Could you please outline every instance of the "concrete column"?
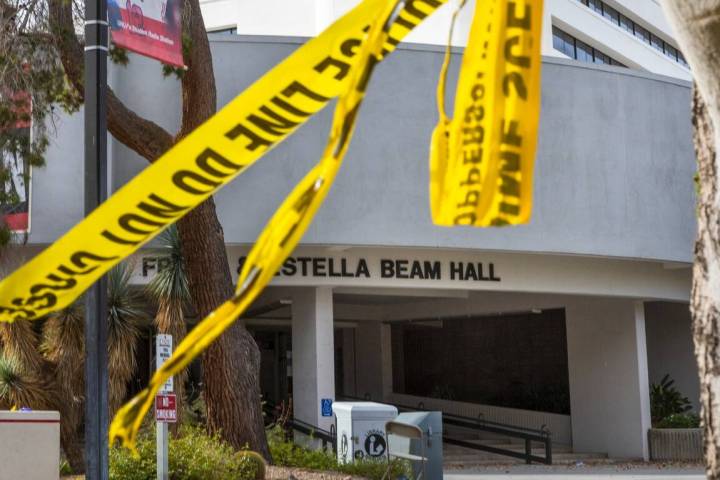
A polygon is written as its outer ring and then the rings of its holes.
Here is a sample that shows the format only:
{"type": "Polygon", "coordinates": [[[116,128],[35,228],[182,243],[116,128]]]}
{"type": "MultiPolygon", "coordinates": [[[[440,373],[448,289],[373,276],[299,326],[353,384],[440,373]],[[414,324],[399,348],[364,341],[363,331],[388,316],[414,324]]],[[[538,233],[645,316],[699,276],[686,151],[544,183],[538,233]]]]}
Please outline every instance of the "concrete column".
{"type": "Polygon", "coordinates": [[[293,291],[292,316],[292,358],[294,415],[298,419],[327,430],[333,423],[333,417],[321,417],[321,399],[326,398],[335,399],[333,309],[332,288],[323,287],[321,288],[301,288],[293,291]]]}
{"type": "Polygon", "coordinates": [[[650,427],[650,414],[647,358],[644,311],[642,302],[627,300],[597,300],[593,299],[566,306],[566,314],[570,394],[573,446],[574,451],[607,453],[611,458],[637,458],[648,459],[647,431],[650,427]]]}

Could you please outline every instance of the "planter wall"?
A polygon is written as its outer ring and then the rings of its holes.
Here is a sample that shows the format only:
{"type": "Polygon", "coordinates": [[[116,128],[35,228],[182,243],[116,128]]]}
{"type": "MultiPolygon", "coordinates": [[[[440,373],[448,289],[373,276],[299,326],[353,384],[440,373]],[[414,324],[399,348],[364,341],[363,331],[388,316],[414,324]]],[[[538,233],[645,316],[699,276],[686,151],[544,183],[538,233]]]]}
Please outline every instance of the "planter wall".
{"type": "Polygon", "coordinates": [[[702,430],[698,428],[692,428],[688,429],[652,429],[648,430],[650,453],[651,460],[703,460],[703,454],[702,430]]]}

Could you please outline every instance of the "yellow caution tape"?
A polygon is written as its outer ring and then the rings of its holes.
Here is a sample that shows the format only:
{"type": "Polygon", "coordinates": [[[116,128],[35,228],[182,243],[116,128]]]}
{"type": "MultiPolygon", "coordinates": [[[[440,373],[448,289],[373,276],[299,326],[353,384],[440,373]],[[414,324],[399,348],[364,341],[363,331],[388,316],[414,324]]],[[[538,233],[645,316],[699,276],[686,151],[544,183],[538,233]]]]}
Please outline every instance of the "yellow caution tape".
{"type": "Polygon", "coordinates": [[[445,80],[450,51],[448,47],[438,86],[439,121],[433,133],[430,157],[430,199],[433,222],[439,225],[499,226],[525,223],[529,220],[532,206],[532,178],[540,104],[540,59],[542,0],[477,0],[467,47],[464,52],[454,105],[454,119],[448,119],[444,109],[445,80]]]}
{"type": "MultiPolygon", "coordinates": [[[[309,41],[237,97],[214,116],[149,166],[66,234],[0,283],[0,321],[33,320],[69,305],[110,268],[134,252],[164,229],[232,180],[345,89],[356,61],[361,40],[388,0],[365,0],[316,38],[309,41]]],[[[447,0],[406,0],[403,8],[394,19],[384,44],[383,55],[391,52],[404,36],[447,0]]]]}
{"type": "Polygon", "coordinates": [[[351,72],[352,80],[339,99],[335,111],[329,139],[320,162],[299,182],[267,224],[249,254],[238,279],[236,294],[198,324],[177,347],[171,358],[157,370],[151,379],[147,388],[139,393],[118,411],[110,427],[110,442],[117,440],[134,449],[135,439],[143,418],[152,405],[156,394],[168,378],[178,373],[200,354],[240,316],[273,278],[278,269],[300,240],[326,196],[338,172],[352,136],[358,111],[365,94],[367,84],[374,68],[388,52],[384,47],[387,41],[391,26],[403,4],[402,0],[386,0],[386,4],[376,17],[359,49],[356,66],[351,72]]]}

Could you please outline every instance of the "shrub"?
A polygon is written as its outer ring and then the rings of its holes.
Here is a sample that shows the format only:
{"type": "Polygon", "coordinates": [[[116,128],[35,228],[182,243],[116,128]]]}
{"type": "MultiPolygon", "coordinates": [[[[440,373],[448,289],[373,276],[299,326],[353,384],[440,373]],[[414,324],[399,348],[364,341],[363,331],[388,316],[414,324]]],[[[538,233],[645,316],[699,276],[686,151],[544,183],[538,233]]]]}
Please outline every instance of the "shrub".
{"type": "Polygon", "coordinates": [[[686,413],[691,410],[692,406],[688,398],[683,396],[674,385],[674,382],[667,373],[661,380],[659,384],[652,384],[650,393],[651,409],[651,417],[654,424],[662,420],[671,415],[682,414],[686,413]]]}
{"type": "Polygon", "coordinates": [[[698,415],[692,414],[683,413],[679,414],[673,414],[666,417],[656,423],[655,428],[698,428],[700,425],[700,419],[698,415]]]}
{"type": "MultiPolygon", "coordinates": [[[[338,463],[334,454],[323,450],[313,450],[301,447],[290,441],[285,440],[284,435],[279,426],[268,430],[268,438],[271,454],[276,465],[281,466],[316,470],[335,471],[367,478],[373,480],[381,480],[387,468],[386,456],[376,461],[370,460],[364,460],[349,464],[338,463]]],[[[410,476],[409,465],[405,462],[394,459],[390,476],[393,479],[402,476],[410,476]]]]}
{"type": "MultiPolygon", "coordinates": [[[[257,458],[245,452],[237,452],[216,435],[209,435],[200,427],[182,426],[180,438],[170,438],[168,458],[170,477],[174,480],[254,480],[258,471],[257,458]]],[[[133,457],[129,450],[116,447],[110,450],[110,480],[154,480],[156,476],[156,446],[154,433],[148,431],[137,441],[138,457],[133,457]]]]}

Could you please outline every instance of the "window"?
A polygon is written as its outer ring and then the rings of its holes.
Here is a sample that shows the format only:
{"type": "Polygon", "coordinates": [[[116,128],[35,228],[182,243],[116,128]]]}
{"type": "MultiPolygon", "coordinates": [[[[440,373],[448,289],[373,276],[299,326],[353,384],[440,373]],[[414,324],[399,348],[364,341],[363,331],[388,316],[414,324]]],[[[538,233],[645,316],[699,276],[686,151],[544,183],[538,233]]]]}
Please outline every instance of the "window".
{"type": "MultiPolygon", "coordinates": [[[[649,31],[649,30],[638,24],[609,5],[605,4],[603,0],[577,0],[583,5],[634,36],[683,66],[689,68],[687,63],[682,55],[677,49],[649,31]]],[[[597,61],[594,63],[605,63],[597,61]]],[[[618,61],[613,64],[619,64],[618,61]]]]}
{"type": "Polygon", "coordinates": [[[583,62],[610,65],[625,67],[623,64],[615,60],[591,46],[567,33],[555,26],[552,27],[553,36],[553,44],[554,48],[571,58],[583,62]]]}
{"type": "Polygon", "coordinates": [[[634,29],[635,36],[647,43],[650,43],[650,33],[648,30],[641,26],[637,24],[635,24],[634,29]]]}
{"type": "Polygon", "coordinates": [[[590,9],[600,14],[601,16],[603,13],[603,2],[600,0],[589,0],[589,1],[588,5],[590,9]]]}
{"type": "Polygon", "coordinates": [[[575,59],[579,61],[590,63],[594,62],[593,52],[593,48],[590,46],[579,40],[575,40],[576,50],[576,54],[575,59]]]}
{"type": "Polygon", "coordinates": [[[663,40],[656,36],[652,34],[651,35],[651,44],[653,47],[661,52],[664,52],[664,44],[663,40]]]}
{"type": "Polygon", "coordinates": [[[571,58],[575,58],[576,56],[574,42],[574,38],[571,36],[553,26],[553,44],[555,49],[563,53],[571,58]]]}
{"type": "Polygon", "coordinates": [[[678,53],[678,62],[684,66],[688,68],[689,68],[689,66],[686,60],[683,55],[679,50],[678,53]]]}
{"type": "Polygon", "coordinates": [[[604,4],[603,9],[603,16],[609,20],[613,23],[617,25],[619,25],[619,12],[616,10],[604,4]]]}
{"type": "Polygon", "coordinates": [[[619,20],[621,29],[622,28],[628,32],[629,33],[634,35],[634,22],[627,17],[621,14],[620,13],[619,20]]]}

